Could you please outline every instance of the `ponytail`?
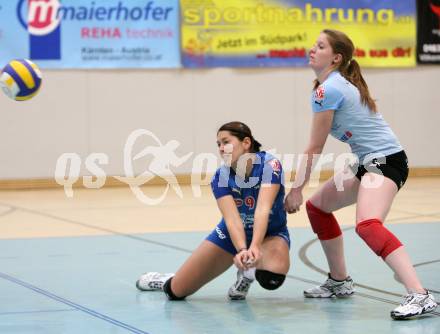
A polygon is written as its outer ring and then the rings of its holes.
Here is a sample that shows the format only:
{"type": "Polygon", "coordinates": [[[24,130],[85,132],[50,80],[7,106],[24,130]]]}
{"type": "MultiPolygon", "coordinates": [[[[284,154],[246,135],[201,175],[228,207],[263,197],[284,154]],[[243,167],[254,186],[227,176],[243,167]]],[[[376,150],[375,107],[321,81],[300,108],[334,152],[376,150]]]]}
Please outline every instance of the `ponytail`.
{"type": "Polygon", "coordinates": [[[252,143],[251,152],[255,153],[256,152],[260,152],[260,147],[261,149],[262,144],[260,143],[252,137],[252,139],[251,137],[252,143]]]}
{"type": "Polygon", "coordinates": [[[368,86],[361,73],[361,69],[358,63],[355,59],[351,59],[348,63],[348,66],[339,68],[341,75],[345,78],[355,86],[356,86],[359,91],[362,103],[368,106],[371,111],[377,112],[377,108],[376,104],[374,100],[371,96],[369,92],[368,86]]]}

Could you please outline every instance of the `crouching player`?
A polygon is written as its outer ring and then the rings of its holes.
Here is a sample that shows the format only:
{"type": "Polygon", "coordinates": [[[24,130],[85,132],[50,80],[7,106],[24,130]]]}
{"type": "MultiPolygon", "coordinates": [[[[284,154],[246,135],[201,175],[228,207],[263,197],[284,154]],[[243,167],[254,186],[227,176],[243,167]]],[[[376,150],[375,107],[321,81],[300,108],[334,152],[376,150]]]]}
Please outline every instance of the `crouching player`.
{"type": "Polygon", "coordinates": [[[290,266],[289,251],[290,241],[283,201],[285,193],[282,180],[283,176],[281,163],[274,157],[260,149],[261,144],[255,140],[248,126],[240,122],[230,122],[221,126],[217,133],[217,146],[225,164],[218,169],[211,183],[212,189],[223,218],[217,226],[191,255],[175,274],[162,274],[155,272],[149,272],[142,275],[136,283],[137,288],[142,291],[163,290],[170,300],[181,300],[197,291],[204,285],[224,272],[233,264],[238,268],[237,281],[229,288],[228,295],[231,300],[240,300],[245,299],[251,284],[255,279],[264,289],[273,290],[279,288],[283,283],[290,266]]]}

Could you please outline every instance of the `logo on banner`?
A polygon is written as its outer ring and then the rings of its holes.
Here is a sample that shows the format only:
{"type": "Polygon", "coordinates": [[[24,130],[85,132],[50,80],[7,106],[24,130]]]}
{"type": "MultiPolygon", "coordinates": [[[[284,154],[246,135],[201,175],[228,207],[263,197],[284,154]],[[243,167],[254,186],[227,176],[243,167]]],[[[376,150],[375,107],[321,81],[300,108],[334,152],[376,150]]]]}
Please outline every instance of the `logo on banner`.
{"type": "Polygon", "coordinates": [[[30,59],[51,60],[56,60],[61,59],[61,43],[60,20],[58,16],[58,11],[61,5],[59,0],[20,0],[17,6],[17,15],[21,25],[29,32],[30,50],[30,59]]]}
{"type": "Polygon", "coordinates": [[[430,3],[430,7],[432,12],[437,16],[439,21],[439,25],[438,29],[440,30],[440,5],[434,5],[431,1],[430,3]]]}

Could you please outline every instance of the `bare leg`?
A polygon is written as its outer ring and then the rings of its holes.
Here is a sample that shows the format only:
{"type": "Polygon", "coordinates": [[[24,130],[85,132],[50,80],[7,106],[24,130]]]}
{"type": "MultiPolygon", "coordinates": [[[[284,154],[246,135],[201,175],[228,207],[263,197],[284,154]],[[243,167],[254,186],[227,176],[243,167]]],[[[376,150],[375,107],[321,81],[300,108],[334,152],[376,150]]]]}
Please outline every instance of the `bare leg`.
{"type": "MultiPolygon", "coordinates": [[[[357,223],[370,219],[378,219],[383,223],[391,207],[394,198],[397,193],[397,187],[391,179],[384,177],[383,182],[380,186],[371,188],[365,186],[363,181],[360,187],[358,197],[356,220],[357,223]]],[[[415,292],[424,293],[425,291],[419,279],[407,253],[403,246],[398,248],[386,257],[385,261],[390,268],[394,271],[404,285],[408,292],[415,292]]],[[[367,173],[363,179],[368,175],[374,183],[374,178],[379,177],[377,174],[367,173]]]]}
{"type": "Polygon", "coordinates": [[[408,293],[414,292],[421,293],[425,293],[425,290],[422,285],[413,266],[408,254],[403,246],[396,250],[386,257],[385,261],[390,268],[394,271],[406,288],[408,293]]]}
{"type": "Polygon", "coordinates": [[[343,244],[343,237],[342,235],[338,237],[330,240],[321,240],[321,245],[324,251],[329,267],[329,271],[332,278],[336,280],[343,280],[348,277],[345,261],[344,249],[343,244]]]}
{"type": "Polygon", "coordinates": [[[285,240],[280,237],[276,236],[272,236],[264,239],[262,246],[262,257],[257,266],[258,269],[262,269],[276,273],[281,274],[287,274],[290,266],[289,248],[285,240]]]}
{"type": "MultiPolygon", "coordinates": [[[[310,198],[311,203],[316,207],[325,212],[330,213],[339,209],[355,203],[360,182],[356,177],[344,181],[342,191],[337,189],[335,183],[336,176],[324,183],[321,189],[310,198]]],[[[332,278],[339,280],[343,280],[348,276],[346,268],[343,243],[343,237],[342,235],[336,238],[328,240],[320,240],[323,249],[326,256],[332,278]]]]}
{"type": "Polygon", "coordinates": [[[205,240],[201,244],[191,255],[179,269],[171,281],[171,286],[173,293],[177,296],[187,296],[192,294],[202,287],[204,285],[227,270],[233,264],[233,256],[210,241],[205,240]]]}

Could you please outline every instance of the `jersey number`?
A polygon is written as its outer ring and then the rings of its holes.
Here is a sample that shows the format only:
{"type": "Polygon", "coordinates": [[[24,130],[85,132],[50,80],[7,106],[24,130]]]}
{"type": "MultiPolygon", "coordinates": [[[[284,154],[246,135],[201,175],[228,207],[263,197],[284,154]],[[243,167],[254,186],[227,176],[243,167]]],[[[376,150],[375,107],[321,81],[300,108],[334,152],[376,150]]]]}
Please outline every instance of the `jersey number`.
{"type": "Polygon", "coordinates": [[[248,209],[253,209],[255,206],[255,201],[254,197],[250,196],[247,196],[245,199],[245,205],[250,208],[248,209]]]}

